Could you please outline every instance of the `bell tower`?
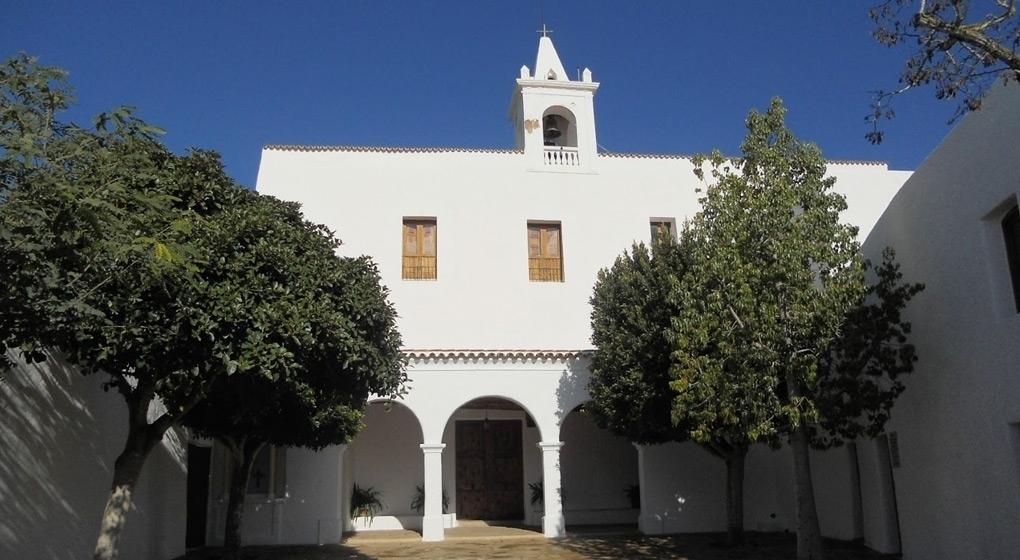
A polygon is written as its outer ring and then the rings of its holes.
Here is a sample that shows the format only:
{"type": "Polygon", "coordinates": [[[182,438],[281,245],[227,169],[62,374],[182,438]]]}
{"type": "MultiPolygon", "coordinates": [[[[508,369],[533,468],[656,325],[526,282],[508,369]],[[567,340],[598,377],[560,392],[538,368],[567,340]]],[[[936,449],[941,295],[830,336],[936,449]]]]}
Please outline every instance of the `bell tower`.
{"type": "Polygon", "coordinates": [[[532,171],[578,173],[594,173],[596,168],[597,149],[594,112],[594,95],[600,84],[592,81],[591,71],[585,67],[578,81],[571,81],[548,34],[552,32],[543,25],[533,74],[526,66],[522,66],[510,106],[509,115],[515,129],[517,148],[524,151],[527,168],[532,171]]]}

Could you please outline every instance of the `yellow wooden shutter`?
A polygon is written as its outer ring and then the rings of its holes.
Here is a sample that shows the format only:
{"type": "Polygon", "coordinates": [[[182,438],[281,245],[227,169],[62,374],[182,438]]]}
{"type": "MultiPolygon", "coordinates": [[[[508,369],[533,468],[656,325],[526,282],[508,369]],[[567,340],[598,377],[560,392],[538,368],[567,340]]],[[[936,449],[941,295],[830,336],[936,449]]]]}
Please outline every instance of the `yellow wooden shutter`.
{"type": "Polygon", "coordinates": [[[562,281],[562,269],[560,228],[559,224],[528,224],[529,270],[529,279],[533,281],[562,281]]]}
{"type": "Polygon", "coordinates": [[[407,279],[419,279],[423,280],[436,279],[437,275],[437,228],[435,220],[404,220],[403,227],[403,255],[402,278],[407,279]]]}

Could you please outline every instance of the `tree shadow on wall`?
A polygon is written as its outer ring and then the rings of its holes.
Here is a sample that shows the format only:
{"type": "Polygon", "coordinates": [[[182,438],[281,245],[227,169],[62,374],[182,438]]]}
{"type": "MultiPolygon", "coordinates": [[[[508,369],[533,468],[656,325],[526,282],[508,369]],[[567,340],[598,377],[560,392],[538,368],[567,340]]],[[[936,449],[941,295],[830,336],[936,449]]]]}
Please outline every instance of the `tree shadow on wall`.
{"type": "MultiPolygon", "coordinates": [[[[43,363],[26,364],[9,355],[15,364],[0,383],[0,558],[66,559],[88,557],[94,548],[103,509],[108,499],[114,461],[123,444],[126,431],[126,407],[119,393],[102,391],[103,375],[84,376],[53,353],[43,363]]],[[[178,495],[176,484],[184,478],[183,441],[173,429],[150,454],[135,493],[135,499],[122,543],[122,555],[158,558],[178,546],[178,530],[184,523],[163,514],[183,511],[183,495],[178,495]]]]}
{"type": "MultiPolygon", "coordinates": [[[[588,388],[590,377],[590,357],[582,357],[570,360],[561,375],[556,389],[557,409],[557,415],[561,422],[565,419],[567,415],[577,407],[590,399],[588,388]]],[[[559,434],[544,435],[542,435],[551,441],[559,434]]]]}
{"type": "Polygon", "coordinates": [[[97,479],[110,480],[112,459],[100,445],[103,436],[100,423],[82,395],[89,389],[96,390],[97,378],[86,379],[73,369],[52,358],[45,363],[29,365],[19,362],[0,384],[0,447],[4,456],[0,464],[0,557],[13,558],[19,553],[29,552],[35,558],[61,558],[76,557],[92,549],[96,532],[86,529],[95,526],[97,531],[108,482],[101,484],[94,510],[80,511],[79,505],[97,479]]]}

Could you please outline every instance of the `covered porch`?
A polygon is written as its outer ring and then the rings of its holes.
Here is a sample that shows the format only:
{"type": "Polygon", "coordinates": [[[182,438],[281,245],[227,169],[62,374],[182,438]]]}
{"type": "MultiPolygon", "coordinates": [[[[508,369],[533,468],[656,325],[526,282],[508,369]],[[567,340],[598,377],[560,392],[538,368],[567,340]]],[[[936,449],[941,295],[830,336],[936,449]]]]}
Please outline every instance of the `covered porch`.
{"type": "Polygon", "coordinates": [[[564,536],[569,528],[591,526],[636,527],[640,511],[638,507],[638,451],[627,441],[597,427],[580,405],[586,400],[587,369],[576,354],[511,359],[459,360],[454,370],[435,371],[444,360],[430,360],[415,372],[411,391],[400,400],[377,399],[368,407],[364,430],[345,449],[341,463],[345,502],[354,499],[355,507],[346,508],[343,530],[359,537],[378,531],[415,531],[426,542],[499,528],[552,538],[564,536]],[[358,508],[357,499],[367,491],[375,498],[374,509],[358,508]]]}

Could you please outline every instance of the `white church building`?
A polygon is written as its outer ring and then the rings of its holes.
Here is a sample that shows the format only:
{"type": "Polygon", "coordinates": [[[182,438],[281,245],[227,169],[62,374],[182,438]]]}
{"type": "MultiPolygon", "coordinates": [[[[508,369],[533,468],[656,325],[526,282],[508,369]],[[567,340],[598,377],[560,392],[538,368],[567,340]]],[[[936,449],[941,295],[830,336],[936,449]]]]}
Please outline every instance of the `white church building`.
{"type": "MultiPolygon", "coordinates": [[[[607,153],[597,147],[595,99],[599,86],[588,69],[571,81],[549,37],[541,37],[534,67],[522,67],[511,92],[508,113],[516,145],[513,149],[266,145],[258,172],[257,191],[301,203],[308,218],[340,232],[343,254],[372,256],[397,310],[409,363],[407,393],[397,400],[375,399],[368,408],[364,430],[350,444],[317,451],[269,448],[256,462],[246,502],[244,535],[249,544],[331,543],[347,532],[410,528],[434,542],[463,520],[491,520],[535,526],[552,538],[584,525],[632,525],[645,534],[722,531],[725,527],[725,465],[693,443],[639,446],[597,427],[585,413],[591,344],[589,300],[597,273],[637,240],[647,242],[664,227],[670,232],[698,210],[698,182],[689,158],[678,155],[607,153]],[[383,508],[372,517],[350,514],[354,486],[377,491],[383,508]]],[[[1020,171],[1020,88],[1005,88],[993,94],[982,111],[968,116],[916,173],[891,170],[881,162],[829,161],[828,171],[849,203],[843,219],[858,226],[867,256],[893,245],[908,280],[928,284],[908,311],[920,360],[893,414],[888,434],[811,456],[822,534],[917,560],[945,558],[1016,558],[1020,545],[1020,220],[1016,218],[1020,171]]],[[[32,367],[9,379],[20,387],[0,386],[0,445],[15,460],[0,463],[0,557],[68,558],[89,552],[116,446],[122,441],[116,397],[99,392],[98,382],[52,368],[32,367]],[[54,458],[37,451],[45,441],[70,448],[54,458]],[[88,454],[89,465],[67,466],[72,453],[88,454]],[[35,495],[32,506],[14,505],[35,495]],[[30,545],[46,541],[43,553],[30,545]]],[[[147,464],[124,545],[127,557],[170,558],[183,552],[185,541],[221,543],[229,466],[221,449],[197,441],[188,446],[175,431],[147,464]]],[[[754,446],[747,457],[744,527],[760,531],[796,530],[790,450],[754,446]]]]}
{"type": "MultiPolygon", "coordinates": [[[[407,394],[396,402],[378,401],[369,407],[365,429],[350,445],[314,454],[291,450],[268,469],[286,470],[286,500],[272,490],[248,503],[246,536],[253,542],[302,542],[339,539],[341,530],[420,529],[425,541],[443,540],[445,529],[464,519],[494,519],[540,525],[545,535],[556,538],[574,524],[636,524],[646,533],[724,529],[724,465],[694,444],[639,447],[597,427],[579,407],[589,399],[590,299],[596,274],[635,241],[649,242],[657,227],[676,232],[678,224],[698,211],[698,184],[690,159],[678,156],[602,153],[597,149],[595,99],[599,86],[588,69],[571,81],[549,37],[541,37],[534,68],[523,67],[510,94],[509,117],[517,147],[498,150],[337,146],[268,145],[264,148],[257,181],[257,191],[301,203],[309,219],[340,231],[345,255],[371,255],[392,295],[409,360],[407,394]],[[373,518],[349,518],[346,506],[354,484],[379,491],[385,508],[373,518]],[[425,493],[422,513],[409,507],[420,485],[425,493]],[[640,499],[627,496],[632,486],[640,499]]],[[[747,468],[747,528],[766,531],[794,527],[789,451],[753,450],[747,468]]],[[[831,162],[830,169],[850,204],[845,217],[867,234],[909,174],[875,162],[831,162]]],[[[823,521],[827,534],[848,539],[856,536],[847,508],[851,502],[850,457],[845,449],[818,456],[823,521]]],[[[213,507],[224,505],[221,456],[214,452],[213,507]]],[[[210,529],[219,530],[221,513],[213,513],[210,529]]]]}

